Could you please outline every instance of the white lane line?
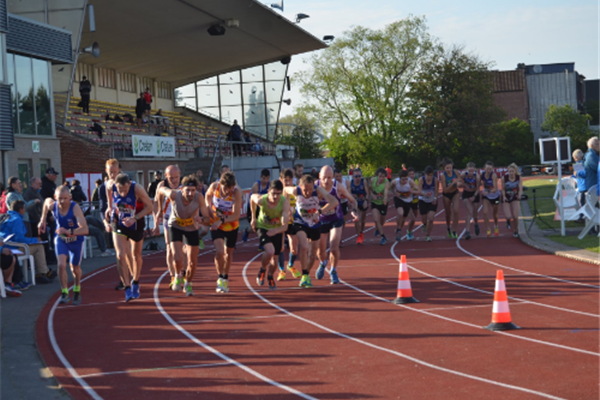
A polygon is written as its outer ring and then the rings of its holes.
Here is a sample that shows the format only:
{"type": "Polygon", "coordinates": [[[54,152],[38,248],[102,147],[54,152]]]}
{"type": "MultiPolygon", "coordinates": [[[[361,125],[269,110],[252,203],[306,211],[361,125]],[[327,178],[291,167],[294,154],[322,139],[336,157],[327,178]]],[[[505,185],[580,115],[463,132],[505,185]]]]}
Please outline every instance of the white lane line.
{"type": "MultiPolygon", "coordinates": [[[[490,304],[486,304],[484,305],[480,305],[462,306],[446,307],[426,308],[421,309],[427,311],[442,310],[450,310],[461,309],[480,308],[485,307],[490,308],[490,304]]],[[[515,303],[510,305],[512,306],[510,307],[514,306],[526,304],[527,303],[515,303]]]]}
{"type": "Polygon", "coordinates": [[[551,399],[562,399],[562,398],[541,392],[484,378],[435,365],[397,351],[377,345],[368,342],[334,330],[308,319],[295,314],[273,303],[264,297],[253,288],[250,283],[247,276],[247,270],[249,266],[259,256],[257,255],[248,261],[244,267],[242,274],[246,285],[251,292],[267,304],[290,316],[313,326],[317,328],[332,334],[352,341],[408,360],[427,367],[440,371],[452,374],[466,378],[502,387],[532,394],[551,399]]]}
{"type": "Polygon", "coordinates": [[[180,324],[191,324],[211,322],[218,322],[241,321],[248,321],[258,319],[267,319],[283,317],[288,317],[288,315],[272,315],[266,316],[244,317],[238,317],[211,319],[194,320],[182,321],[177,322],[180,324]]]}
{"type": "MultiPolygon", "coordinates": [[[[173,319],[164,309],[161,304],[158,293],[158,289],[162,280],[169,272],[167,270],[156,282],[154,289],[154,298],[157,309],[171,325],[192,341],[198,345],[216,355],[225,361],[230,363],[259,379],[269,384],[305,399],[317,400],[316,398],[301,392],[291,387],[275,381],[239,362],[222,353],[216,349],[203,342],[190,333],[175,321],[173,319]]],[[[253,260],[262,255],[262,252],[253,257],[253,260]]]]}
{"type": "MultiPolygon", "coordinates": [[[[77,305],[69,305],[61,306],[58,310],[74,309],[91,306],[98,306],[107,305],[120,304],[124,306],[128,305],[122,300],[119,301],[106,302],[94,303],[88,303],[77,305]]],[[[146,302],[152,302],[155,300],[151,298],[147,298],[145,299],[141,299],[135,300],[135,303],[146,302]]],[[[167,299],[182,298],[177,296],[173,296],[171,297],[165,297],[165,299],[167,299]]]]}
{"type": "Polygon", "coordinates": [[[220,363],[204,364],[200,364],[180,366],[162,367],[143,369],[116,371],[89,374],[81,375],[82,378],[99,377],[103,376],[123,374],[129,374],[160,371],[180,369],[191,369],[215,367],[222,366],[231,365],[231,362],[222,362],[220,363]]]}

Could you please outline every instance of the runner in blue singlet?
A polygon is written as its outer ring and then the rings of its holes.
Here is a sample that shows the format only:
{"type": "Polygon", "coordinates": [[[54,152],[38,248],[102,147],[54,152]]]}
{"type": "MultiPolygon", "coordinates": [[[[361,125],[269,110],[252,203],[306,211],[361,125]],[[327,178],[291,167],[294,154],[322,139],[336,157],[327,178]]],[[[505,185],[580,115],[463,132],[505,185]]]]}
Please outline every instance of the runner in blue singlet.
{"type": "Polygon", "coordinates": [[[370,192],[370,186],[366,183],[361,169],[356,167],[353,172],[353,178],[350,183],[350,190],[351,194],[355,199],[357,203],[357,210],[358,218],[355,223],[355,227],[357,235],[357,239],[356,243],[360,244],[364,243],[364,236],[363,232],[365,225],[366,215],[368,208],[368,201],[371,197],[370,192]]]}
{"type": "Polygon", "coordinates": [[[447,232],[448,237],[452,238],[456,238],[457,234],[459,215],[459,209],[460,205],[459,198],[459,188],[458,190],[459,179],[458,175],[453,168],[453,163],[450,159],[446,158],[443,163],[443,171],[440,177],[445,213],[447,232]]]}
{"type": "Polygon", "coordinates": [[[481,176],[481,182],[483,186],[482,196],[483,198],[483,209],[484,221],[486,228],[487,237],[491,237],[491,230],[489,224],[489,218],[490,208],[492,208],[494,223],[494,235],[499,236],[498,223],[498,208],[500,201],[500,191],[498,188],[498,180],[497,175],[494,171],[494,167],[492,161],[487,161],[485,165],[485,171],[481,176]]]}
{"type": "Polygon", "coordinates": [[[467,240],[471,238],[470,231],[470,222],[472,218],[474,221],[474,226],[475,234],[478,236],[480,232],[478,222],[478,204],[480,200],[479,188],[480,186],[480,176],[476,168],[475,163],[471,162],[467,162],[467,170],[460,177],[460,185],[462,186],[463,190],[461,198],[462,199],[467,211],[467,215],[465,221],[465,239],[467,240]]]}

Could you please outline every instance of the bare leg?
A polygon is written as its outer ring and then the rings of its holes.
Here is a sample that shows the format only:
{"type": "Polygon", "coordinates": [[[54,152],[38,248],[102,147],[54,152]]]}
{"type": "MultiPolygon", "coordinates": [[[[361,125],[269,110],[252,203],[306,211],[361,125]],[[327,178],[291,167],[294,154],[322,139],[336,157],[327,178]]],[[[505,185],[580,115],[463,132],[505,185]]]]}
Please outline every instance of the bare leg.
{"type": "Polygon", "coordinates": [[[115,247],[117,262],[117,268],[122,282],[125,287],[130,286],[130,282],[129,259],[131,259],[131,248],[126,237],[115,233],[113,236],[113,240],[115,247]]]}
{"type": "Polygon", "coordinates": [[[14,271],[15,263],[15,257],[12,257],[12,261],[10,267],[4,270],[2,270],[4,282],[8,283],[12,283],[12,279],[14,271]]]}
{"type": "Polygon", "coordinates": [[[341,253],[340,249],[340,245],[343,229],[343,227],[338,227],[336,228],[332,228],[329,234],[330,242],[330,257],[329,255],[331,269],[334,270],[336,269],[340,259],[341,253]]]}
{"type": "Polygon", "coordinates": [[[520,213],[520,205],[519,201],[514,201],[509,204],[511,205],[512,221],[513,233],[519,234],[518,233],[518,221],[520,213]]]}
{"type": "Polygon", "coordinates": [[[382,217],[379,210],[377,209],[372,209],[373,218],[377,229],[381,235],[384,235],[383,231],[382,218],[382,217]]]}
{"type": "Polygon", "coordinates": [[[142,269],[143,261],[142,253],[143,247],[143,239],[138,242],[131,241],[132,259],[133,272],[132,273],[132,279],[137,282],[140,278],[142,269]]]}
{"type": "Polygon", "coordinates": [[[446,226],[448,231],[449,230],[451,229],[450,224],[451,226],[452,213],[451,200],[446,197],[447,196],[443,196],[442,195],[445,212],[446,226]]]}
{"type": "Polygon", "coordinates": [[[498,227],[498,208],[499,208],[497,204],[496,204],[494,205],[493,206],[493,212],[494,226],[495,228],[498,227]]]}
{"type": "Polygon", "coordinates": [[[317,256],[320,263],[324,263],[327,259],[327,242],[329,235],[326,233],[321,233],[320,238],[319,242],[318,240],[319,245],[317,251],[317,256]]]}
{"type": "Polygon", "coordinates": [[[198,257],[199,249],[198,245],[188,245],[187,248],[188,249],[187,258],[188,262],[187,263],[186,278],[185,278],[188,283],[192,282],[197,266],[197,261],[198,257]]]}
{"type": "Polygon", "coordinates": [[[427,236],[430,236],[434,225],[435,212],[433,211],[429,211],[427,214],[426,218],[427,220],[427,226],[426,230],[427,232],[427,236]]]}
{"type": "Polygon", "coordinates": [[[213,242],[215,249],[215,264],[217,272],[220,275],[224,274],[226,261],[225,258],[225,245],[223,239],[217,239],[213,242]]]}
{"type": "Polygon", "coordinates": [[[68,288],[68,278],[66,270],[67,262],[67,255],[61,254],[59,255],[58,256],[58,261],[57,265],[58,271],[58,276],[61,287],[61,289],[65,289],[68,288]]]}
{"type": "Polygon", "coordinates": [[[81,269],[79,265],[75,265],[71,264],[70,266],[74,279],[74,286],[78,286],[78,288],[81,284],[82,273],[81,269]]]}
{"type": "Polygon", "coordinates": [[[315,263],[317,250],[319,245],[320,241],[316,240],[318,241],[310,241],[308,258],[308,262],[307,269],[309,273],[313,267],[315,263]]]}
{"type": "Polygon", "coordinates": [[[470,201],[470,198],[463,200],[466,210],[467,214],[466,212],[465,226],[466,232],[469,232],[470,228],[471,220],[473,213],[474,204],[470,201]]]}
{"type": "MultiPolygon", "coordinates": [[[[268,243],[263,246],[264,249],[263,254],[261,261],[261,268],[262,270],[266,270],[268,265],[270,264],[273,258],[275,251],[274,247],[272,243],[268,243]]],[[[270,275],[272,274],[271,272],[270,275]]]]}
{"type": "Polygon", "coordinates": [[[483,217],[485,228],[486,226],[486,231],[490,231],[489,221],[489,217],[490,207],[491,205],[489,201],[485,200],[483,200],[483,217]]]}
{"type": "Polygon", "coordinates": [[[168,229],[164,229],[164,235],[166,246],[166,257],[167,267],[169,271],[171,277],[174,277],[176,273],[177,272],[175,267],[174,254],[170,244],[170,239],[168,231],[168,229]]]}
{"type": "Polygon", "coordinates": [[[302,231],[300,231],[296,234],[298,242],[298,254],[301,267],[302,270],[307,270],[308,264],[308,258],[309,242],[306,233],[302,231]]]}
{"type": "Polygon", "coordinates": [[[224,268],[224,274],[227,275],[228,275],[232,262],[234,248],[226,248],[226,256],[224,268]]]}
{"type": "Polygon", "coordinates": [[[458,228],[459,216],[460,205],[459,198],[459,192],[457,191],[453,197],[451,202],[452,210],[452,230],[453,232],[457,232],[458,228]]]}
{"type": "Polygon", "coordinates": [[[185,255],[183,251],[183,246],[182,242],[178,241],[174,241],[169,243],[170,253],[171,251],[174,266],[175,274],[177,275],[181,274],[182,270],[183,261],[182,261],[185,255]]]}

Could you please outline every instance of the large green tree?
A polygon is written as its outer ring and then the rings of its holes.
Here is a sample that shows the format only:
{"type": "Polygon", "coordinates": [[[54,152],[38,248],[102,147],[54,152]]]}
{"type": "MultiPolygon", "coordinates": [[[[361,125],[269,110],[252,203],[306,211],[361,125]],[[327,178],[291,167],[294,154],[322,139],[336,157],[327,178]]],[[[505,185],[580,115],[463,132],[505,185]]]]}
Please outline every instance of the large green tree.
{"type": "Polygon", "coordinates": [[[307,109],[303,107],[296,109],[295,114],[282,117],[279,121],[279,126],[276,143],[296,146],[299,152],[299,156],[304,159],[311,158],[319,158],[323,156],[321,145],[322,140],[318,132],[319,126],[314,118],[307,109]]]}
{"type": "Polygon", "coordinates": [[[333,155],[343,153],[345,158],[352,162],[375,166],[390,162],[402,141],[403,133],[406,128],[403,113],[406,106],[406,95],[424,60],[431,56],[438,43],[429,35],[424,18],[410,17],[390,24],[380,31],[358,26],[338,37],[330,47],[314,55],[310,61],[311,68],[294,76],[302,83],[301,92],[311,101],[318,119],[331,134],[327,144],[333,155]]]}
{"type": "Polygon", "coordinates": [[[544,121],[541,126],[542,130],[550,133],[556,136],[569,136],[571,141],[571,148],[574,149],[578,148],[583,149],[587,148],[586,142],[592,134],[588,124],[592,117],[587,114],[582,114],[567,104],[560,106],[552,104],[549,108],[545,115],[544,121]]]}
{"type": "MultiPolygon", "coordinates": [[[[515,118],[509,121],[505,121],[495,124],[490,127],[490,136],[488,144],[488,154],[484,152],[483,156],[492,155],[494,164],[500,166],[506,166],[512,163],[519,165],[535,164],[539,163],[539,156],[535,155],[533,151],[533,133],[528,122],[515,118]]],[[[482,157],[479,161],[480,167],[485,161],[482,157]]]]}

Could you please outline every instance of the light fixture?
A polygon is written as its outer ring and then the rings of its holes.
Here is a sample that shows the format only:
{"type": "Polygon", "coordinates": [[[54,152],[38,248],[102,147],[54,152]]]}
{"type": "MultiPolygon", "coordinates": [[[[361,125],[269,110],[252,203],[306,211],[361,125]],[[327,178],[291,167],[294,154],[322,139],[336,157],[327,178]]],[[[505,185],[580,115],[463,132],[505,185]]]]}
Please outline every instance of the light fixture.
{"type": "Polygon", "coordinates": [[[278,9],[283,12],[284,10],[284,0],[282,0],[278,3],[273,3],[271,4],[271,8],[278,9]]]}
{"type": "Polygon", "coordinates": [[[239,28],[239,20],[235,19],[230,19],[226,21],[226,23],[228,27],[232,27],[239,28]]]}
{"type": "Polygon", "coordinates": [[[291,105],[292,100],[290,99],[286,99],[284,100],[281,101],[289,106],[290,105],[291,105]]]}
{"type": "Polygon", "coordinates": [[[332,42],[335,38],[335,36],[331,35],[326,35],[323,37],[323,41],[326,42],[332,42]]]}
{"type": "MultiPolygon", "coordinates": [[[[283,58],[279,61],[284,65],[286,65],[290,63],[291,61],[291,56],[287,56],[283,58]]],[[[275,72],[275,70],[272,71],[275,72]]]]}
{"type": "Polygon", "coordinates": [[[95,42],[90,46],[86,47],[83,49],[82,49],[80,53],[89,54],[93,55],[94,58],[98,58],[100,54],[100,48],[97,42],[95,42]]]}
{"type": "Polygon", "coordinates": [[[300,23],[301,20],[311,17],[309,15],[302,13],[298,13],[300,14],[296,14],[296,23],[300,23]]]}
{"type": "Polygon", "coordinates": [[[207,30],[208,34],[212,36],[222,36],[225,34],[226,30],[227,29],[223,26],[219,24],[213,24],[215,25],[211,25],[207,30]]]}

